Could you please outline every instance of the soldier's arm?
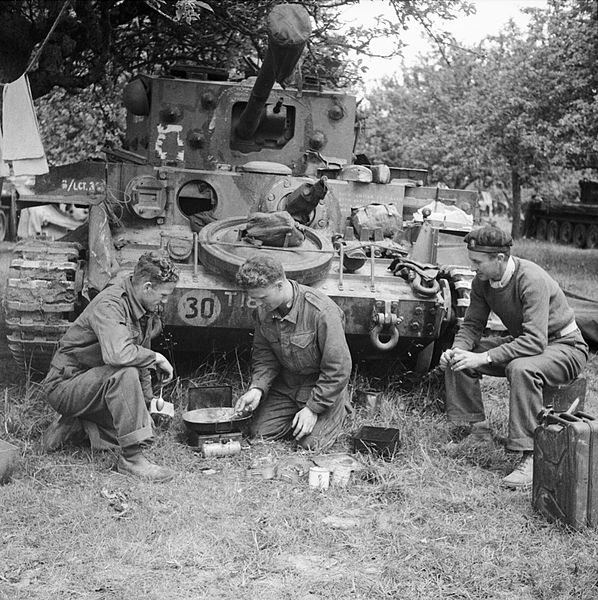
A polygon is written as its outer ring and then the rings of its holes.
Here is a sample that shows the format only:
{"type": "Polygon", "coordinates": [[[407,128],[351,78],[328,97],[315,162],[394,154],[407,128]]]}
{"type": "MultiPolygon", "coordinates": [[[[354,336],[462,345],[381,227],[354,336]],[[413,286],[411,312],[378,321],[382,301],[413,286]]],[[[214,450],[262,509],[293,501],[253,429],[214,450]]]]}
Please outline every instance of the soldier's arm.
{"type": "Polygon", "coordinates": [[[321,354],[320,373],[306,406],[314,413],[320,414],[335,403],[339,396],[345,389],[349,381],[352,364],[351,357],[344,333],[344,320],[339,311],[334,308],[328,308],[319,314],[317,329],[317,341],[321,354]]]}
{"type": "Polygon", "coordinates": [[[463,321],[455,337],[452,348],[454,349],[458,348],[464,350],[470,351],[480,339],[486,327],[488,319],[490,313],[490,309],[477,284],[476,280],[473,281],[470,297],[470,304],[467,310],[463,321]]]}
{"type": "Polygon", "coordinates": [[[516,358],[541,354],[546,348],[548,341],[548,328],[550,301],[550,293],[545,280],[538,278],[527,278],[520,281],[520,295],[522,306],[522,333],[511,341],[494,348],[489,353],[493,362],[500,364],[505,364],[516,358]]]}
{"type": "Polygon", "coordinates": [[[274,353],[270,344],[261,331],[260,325],[256,321],[256,326],[254,332],[254,336],[252,352],[252,377],[250,387],[259,389],[263,392],[262,397],[267,394],[272,383],[281,370],[280,362],[274,353]]]}

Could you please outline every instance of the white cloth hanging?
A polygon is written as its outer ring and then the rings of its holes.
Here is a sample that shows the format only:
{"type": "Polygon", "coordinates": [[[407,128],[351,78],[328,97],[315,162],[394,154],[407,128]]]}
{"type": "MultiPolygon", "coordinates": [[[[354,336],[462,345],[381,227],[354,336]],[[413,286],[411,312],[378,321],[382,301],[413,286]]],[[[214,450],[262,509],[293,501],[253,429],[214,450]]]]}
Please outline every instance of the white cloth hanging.
{"type": "Polygon", "coordinates": [[[4,86],[3,93],[2,122],[2,131],[3,135],[1,156],[3,161],[12,161],[14,175],[36,175],[49,172],[40,133],[27,75],[25,74],[18,79],[4,86]]]}
{"type": "Polygon", "coordinates": [[[10,176],[10,168],[8,164],[8,163],[3,160],[2,152],[3,144],[3,139],[0,131],[0,177],[6,177],[10,176]]]}

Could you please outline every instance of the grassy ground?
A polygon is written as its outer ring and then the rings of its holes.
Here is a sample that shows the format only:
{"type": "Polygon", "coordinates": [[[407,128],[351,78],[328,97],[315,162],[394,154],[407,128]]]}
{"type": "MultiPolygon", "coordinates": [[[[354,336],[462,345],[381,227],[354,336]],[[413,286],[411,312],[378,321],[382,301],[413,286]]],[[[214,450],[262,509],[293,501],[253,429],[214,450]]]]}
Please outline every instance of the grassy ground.
{"type": "Polygon", "coordinates": [[[550,272],[564,289],[598,301],[598,287],[595,282],[598,272],[598,250],[582,250],[572,247],[559,246],[555,248],[547,243],[534,240],[518,240],[514,248],[514,254],[531,260],[540,264],[550,272]]]}
{"type": "MultiPolygon", "coordinates": [[[[204,460],[183,441],[181,417],[187,385],[230,382],[239,390],[248,365],[213,361],[170,387],[167,394],[177,407],[177,416],[170,429],[160,434],[151,454],[157,461],[177,467],[178,475],[171,484],[150,485],[125,478],[114,471],[115,455],[71,447],[51,456],[41,453],[39,436],[51,417],[34,383],[13,382],[0,387],[0,437],[19,446],[21,460],[12,482],[0,488],[0,599],[48,599],[117,600],[126,599],[346,599],[598,599],[598,535],[595,531],[575,532],[547,522],[532,510],[529,493],[501,490],[499,480],[512,468],[515,458],[504,451],[500,441],[505,434],[507,388],[503,380],[488,378],[484,382],[485,399],[497,443],[491,453],[461,456],[444,450],[450,432],[442,411],[442,385],[433,375],[406,393],[403,374],[389,373],[385,381],[374,379],[361,369],[352,384],[355,390],[376,385],[381,392],[378,411],[372,416],[365,407],[357,407],[335,452],[350,450],[350,437],[363,423],[398,427],[403,444],[392,462],[363,457],[361,470],[347,487],[315,492],[303,480],[295,483],[257,478],[249,469],[257,458],[271,455],[281,466],[298,455],[287,443],[257,443],[246,446],[238,457],[204,460]]],[[[549,265],[557,278],[571,276],[571,262],[560,263],[548,245],[518,244],[516,252],[549,265]]],[[[598,355],[594,351],[587,370],[589,411],[598,414],[598,355]]],[[[578,264],[597,259],[590,253],[574,250],[570,260],[578,264]]],[[[589,292],[596,284],[598,269],[585,272],[589,292]]]]}

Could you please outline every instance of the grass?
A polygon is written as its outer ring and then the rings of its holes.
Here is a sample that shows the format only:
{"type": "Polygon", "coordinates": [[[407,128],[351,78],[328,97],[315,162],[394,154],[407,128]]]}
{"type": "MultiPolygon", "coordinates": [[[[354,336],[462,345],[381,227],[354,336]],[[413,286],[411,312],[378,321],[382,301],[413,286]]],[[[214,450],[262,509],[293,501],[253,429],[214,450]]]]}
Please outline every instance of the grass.
{"type": "Polygon", "coordinates": [[[584,250],[566,246],[552,246],[546,242],[542,242],[534,240],[519,240],[514,245],[513,254],[533,261],[544,267],[555,278],[562,288],[572,292],[589,298],[598,301],[598,287],[595,282],[598,272],[598,250],[584,250]]]}
{"type": "MultiPolygon", "coordinates": [[[[248,364],[235,358],[213,358],[201,367],[188,372],[166,390],[166,397],[175,403],[178,415],[168,430],[160,433],[150,454],[156,461],[174,466],[179,474],[170,484],[152,485],[125,478],[114,471],[115,455],[72,447],[48,456],[40,450],[40,434],[53,416],[35,383],[8,383],[0,387],[0,437],[18,446],[22,457],[11,483],[0,487],[0,598],[8,600],[237,599],[291,600],[326,599],[589,599],[598,598],[598,535],[595,530],[576,532],[548,522],[532,510],[529,492],[502,490],[499,479],[511,469],[515,460],[499,442],[506,434],[506,383],[503,379],[485,378],[482,387],[497,447],[485,454],[459,454],[444,449],[452,434],[442,412],[442,384],[434,374],[407,388],[405,374],[390,373],[384,378],[371,376],[363,364],[352,380],[353,391],[376,388],[380,402],[374,415],[367,406],[358,405],[334,451],[350,451],[350,437],[365,423],[399,428],[403,445],[391,462],[363,455],[362,468],[347,488],[331,488],[324,492],[310,489],[305,480],[296,483],[258,478],[249,470],[255,460],[268,454],[282,464],[298,455],[289,443],[248,443],[239,456],[205,460],[184,442],[181,415],[188,385],[230,383],[237,394],[247,382],[248,364]]],[[[570,262],[554,256],[555,250],[543,244],[517,243],[516,253],[547,264],[555,276],[575,280],[570,262]]],[[[588,385],[587,409],[598,415],[598,354],[593,351],[587,371],[588,385]]],[[[590,292],[598,277],[597,270],[586,272],[590,292]]],[[[585,261],[595,260],[584,251],[585,261]]]]}

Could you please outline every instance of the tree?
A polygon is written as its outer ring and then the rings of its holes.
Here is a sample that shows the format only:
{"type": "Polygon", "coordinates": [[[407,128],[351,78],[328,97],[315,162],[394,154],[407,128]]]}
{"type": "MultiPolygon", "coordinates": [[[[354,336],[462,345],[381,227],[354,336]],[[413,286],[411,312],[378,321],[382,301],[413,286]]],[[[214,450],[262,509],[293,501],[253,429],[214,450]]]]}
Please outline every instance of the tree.
{"type": "MultiPolygon", "coordinates": [[[[259,59],[263,55],[267,15],[278,0],[224,0],[205,2],[194,0],[178,0],[174,3],[163,0],[4,0],[0,5],[0,79],[5,82],[15,79],[25,70],[34,47],[44,41],[52,26],[57,27],[44,45],[37,68],[30,70],[30,80],[34,97],[40,97],[57,85],[69,92],[80,90],[126,72],[140,70],[152,72],[183,58],[202,62],[210,66],[234,67],[242,63],[242,56],[256,53],[259,59]]],[[[410,23],[417,22],[429,25],[431,15],[438,14],[445,18],[454,17],[459,10],[470,11],[471,7],[466,0],[388,0],[396,14],[396,20],[383,22],[375,29],[355,27],[344,33],[339,15],[344,7],[354,4],[357,0],[302,0],[315,22],[310,55],[314,60],[335,57],[342,63],[348,49],[352,48],[368,54],[372,38],[392,35],[400,48],[400,32],[410,23]]]]}
{"type": "MultiPolygon", "coordinates": [[[[9,82],[20,76],[29,65],[32,57],[41,49],[38,60],[30,69],[29,76],[32,92],[37,101],[43,137],[51,162],[57,164],[89,156],[99,156],[103,138],[108,144],[117,143],[123,127],[123,115],[112,103],[120,105],[119,93],[124,83],[135,73],[163,74],[174,64],[184,60],[243,74],[250,73],[263,57],[266,45],[266,16],[279,0],[210,0],[203,2],[195,0],[4,0],[0,5],[0,81],[9,82]],[[71,143],[63,150],[56,138],[59,131],[71,143]],[[74,120],[61,117],[76,115],[74,120]]],[[[376,28],[355,27],[345,30],[339,17],[343,9],[358,0],[302,0],[316,25],[304,58],[303,69],[336,87],[345,87],[358,81],[361,76],[360,66],[347,60],[349,49],[371,55],[370,42],[377,37],[394,37],[398,52],[401,46],[400,35],[404,28],[418,24],[431,29],[432,17],[453,18],[460,12],[472,11],[467,0],[389,0],[397,19],[381,21],[376,28]]]]}
{"type": "Polygon", "coordinates": [[[419,65],[405,71],[403,81],[387,80],[368,97],[373,123],[366,152],[385,162],[428,169],[433,182],[442,182],[456,188],[464,187],[480,173],[484,149],[478,144],[472,144],[470,140],[479,138],[481,125],[477,110],[476,94],[478,58],[475,53],[459,49],[456,44],[446,47],[441,57],[422,59],[419,65]]]}
{"type": "Polygon", "coordinates": [[[586,0],[550,1],[549,10],[531,10],[532,20],[526,32],[521,32],[511,23],[497,36],[489,38],[469,51],[458,49],[441,55],[437,53],[407,73],[403,82],[386,82],[386,89],[376,91],[370,99],[375,114],[383,115],[382,119],[374,117],[375,133],[370,142],[372,151],[383,161],[397,154],[396,146],[401,145],[400,158],[410,158],[417,150],[437,181],[448,176],[455,187],[487,175],[510,185],[512,193],[513,237],[519,237],[522,184],[535,184],[540,177],[549,179],[564,167],[598,167],[598,116],[597,89],[598,31],[594,4],[586,0]],[[401,139],[392,133],[393,129],[401,132],[401,139]]]}

